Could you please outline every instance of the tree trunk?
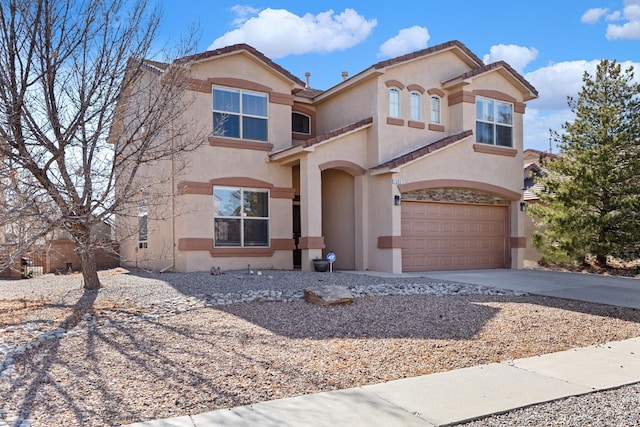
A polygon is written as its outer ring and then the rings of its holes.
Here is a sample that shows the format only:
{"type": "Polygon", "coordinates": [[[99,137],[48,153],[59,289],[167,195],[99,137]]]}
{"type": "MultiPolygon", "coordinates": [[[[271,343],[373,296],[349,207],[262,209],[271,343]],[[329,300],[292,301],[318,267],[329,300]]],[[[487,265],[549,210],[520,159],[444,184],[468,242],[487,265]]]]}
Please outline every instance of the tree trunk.
{"type": "Polygon", "coordinates": [[[92,290],[99,289],[101,286],[98,276],[96,263],[92,251],[86,250],[80,251],[80,258],[84,284],[84,289],[88,290],[92,290]]]}
{"type": "Polygon", "coordinates": [[[606,267],[607,265],[607,259],[606,255],[605,255],[600,254],[596,255],[596,265],[600,267],[606,267]]]}

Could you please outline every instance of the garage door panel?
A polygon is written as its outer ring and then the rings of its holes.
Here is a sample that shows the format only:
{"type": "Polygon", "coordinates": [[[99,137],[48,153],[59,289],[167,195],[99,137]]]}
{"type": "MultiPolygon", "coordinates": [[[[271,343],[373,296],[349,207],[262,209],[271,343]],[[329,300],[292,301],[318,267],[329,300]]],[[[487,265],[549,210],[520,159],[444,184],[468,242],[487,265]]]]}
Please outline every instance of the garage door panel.
{"type": "Polygon", "coordinates": [[[496,268],[507,267],[507,253],[508,249],[507,230],[508,208],[503,206],[469,205],[403,201],[402,207],[403,271],[487,268],[496,268]]]}

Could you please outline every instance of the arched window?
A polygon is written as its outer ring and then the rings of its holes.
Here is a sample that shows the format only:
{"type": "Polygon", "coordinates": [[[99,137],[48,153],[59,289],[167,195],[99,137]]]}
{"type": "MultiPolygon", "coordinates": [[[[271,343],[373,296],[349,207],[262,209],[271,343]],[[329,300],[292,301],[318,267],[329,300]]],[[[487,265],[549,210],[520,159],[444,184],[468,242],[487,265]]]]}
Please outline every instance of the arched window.
{"type": "Polygon", "coordinates": [[[410,95],[411,116],[411,120],[418,121],[422,121],[422,97],[420,93],[416,91],[412,91],[410,95]]]}
{"type": "Polygon", "coordinates": [[[400,91],[396,88],[389,88],[389,117],[400,118],[400,91]]]}
{"type": "Polygon", "coordinates": [[[431,122],[431,123],[436,124],[440,124],[441,122],[441,101],[440,97],[433,95],[435,96],[431,96],[430,100],[431,122]]]}

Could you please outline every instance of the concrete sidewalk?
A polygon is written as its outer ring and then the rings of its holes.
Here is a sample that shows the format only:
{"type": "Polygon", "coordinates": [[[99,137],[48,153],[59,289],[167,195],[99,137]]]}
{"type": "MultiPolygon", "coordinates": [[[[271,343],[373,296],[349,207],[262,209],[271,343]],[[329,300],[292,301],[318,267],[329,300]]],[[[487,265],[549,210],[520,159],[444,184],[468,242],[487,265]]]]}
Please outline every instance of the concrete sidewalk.
{"type": "Polygon", "coordinates": [[[308,395],[188,416],[130,424],[129,427],[163,427],[256,426],[373,427],[437,426],[461,422],[522,407],[566,397],[588,393],[640,382],[640,338],[626,340],[500,363],[496,363],[355,388],[308,395]]]}

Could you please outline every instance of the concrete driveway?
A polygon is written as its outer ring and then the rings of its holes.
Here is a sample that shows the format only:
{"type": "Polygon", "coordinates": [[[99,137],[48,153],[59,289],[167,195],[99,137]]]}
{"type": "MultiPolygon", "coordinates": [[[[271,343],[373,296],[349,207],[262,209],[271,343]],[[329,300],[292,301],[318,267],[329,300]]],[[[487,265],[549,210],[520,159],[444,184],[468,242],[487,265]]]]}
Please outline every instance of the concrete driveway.
{"type": "Polygon", "coordinates": [[[408,273],[415,276],[466,283],[492,286],[507,289],[523,291],[534,294],[592,302],[640,309],[640,280],[633,278],[606,276],[590,274],[537,270],[490,269],[485,270],[441,271],[418,273],[408,273]]]}

